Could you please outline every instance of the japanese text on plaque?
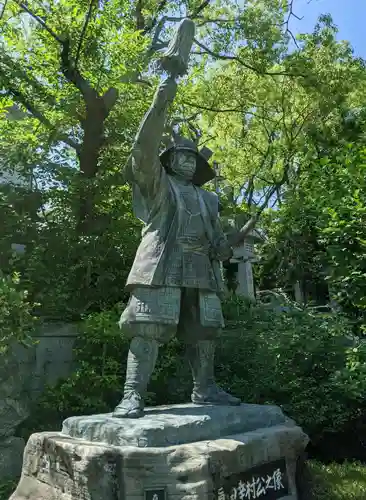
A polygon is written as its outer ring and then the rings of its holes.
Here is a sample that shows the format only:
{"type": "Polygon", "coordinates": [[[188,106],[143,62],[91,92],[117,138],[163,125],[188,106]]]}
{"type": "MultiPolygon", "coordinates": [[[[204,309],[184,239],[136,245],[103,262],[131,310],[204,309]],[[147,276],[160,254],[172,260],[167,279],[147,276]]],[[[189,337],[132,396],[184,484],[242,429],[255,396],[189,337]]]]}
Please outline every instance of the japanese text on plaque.
{"type": "Polygon", "coordinates": [[[219,488],[216,495],[217,500],[233,500],[256,499],[267,495],[268,492],[279,491],[285,489],[283,481],[283,475],[280,469],[278,467],[271,475],[261,476],[253,476],[251,480],[247,481],[239,480],[237,484],[231,487],[229,492],[225,491],[224,487],[219,488]]]}

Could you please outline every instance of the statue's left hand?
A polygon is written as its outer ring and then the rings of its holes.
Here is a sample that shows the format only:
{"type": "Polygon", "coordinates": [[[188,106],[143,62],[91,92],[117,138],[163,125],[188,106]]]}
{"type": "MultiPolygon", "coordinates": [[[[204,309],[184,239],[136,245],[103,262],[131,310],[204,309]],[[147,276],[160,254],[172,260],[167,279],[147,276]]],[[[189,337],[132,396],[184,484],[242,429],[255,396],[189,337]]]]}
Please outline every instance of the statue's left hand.
{"type": "Polygon", "coordinates": [[[219,261],[219,255],[217,249],[213,248],[215,247],[210,247],[209,252],[209,259],[212,261],[217,260],[215,261],[219,261]]]}
{"type": "Polygon", "coordinates": [[[217,248],[211,247],[209,250],[209,257],[212,262],[214,260],[219,261],[223,261],[231,259],[233,255],[233,251],[231,247],[227,246],[226,246],[222,248],[217,248]]]}

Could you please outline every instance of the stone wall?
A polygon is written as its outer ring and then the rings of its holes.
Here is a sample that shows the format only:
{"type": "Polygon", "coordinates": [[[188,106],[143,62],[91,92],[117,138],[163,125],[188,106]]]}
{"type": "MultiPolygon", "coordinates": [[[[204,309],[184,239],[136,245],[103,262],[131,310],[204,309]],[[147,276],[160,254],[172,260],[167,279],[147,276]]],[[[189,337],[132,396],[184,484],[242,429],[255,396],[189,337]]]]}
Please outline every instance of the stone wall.
{"type": "Polygon", "coordinates": [[[51,324],[44,324],[38,331],[36,335],[37,345],[35,351],[34,365],[32,369],[32,375],[31,394],[32,400],[37,399],[44,389],[45,385],[53,385],[61,378],[68,376],[73,368],[73,347],[77,333],[76,325],[60,323],[53,323],[51,324]]]}
{"type": "Polygon", "coordinates": [[[29,416],[31,403],[37,399],[46,385],[56,383],[59,378],[68,376],[73,368],[73,347],[77,332],[75,325],[56,323],[42,325],[36,333],[35,338],[37,343],[34,347],[26,348],[18,345],[11,347],[10,351],[2,357],[0,367],[0,479],[20,475],[25,442],[22,439],[14,436],[17,426],[29,416]]]}

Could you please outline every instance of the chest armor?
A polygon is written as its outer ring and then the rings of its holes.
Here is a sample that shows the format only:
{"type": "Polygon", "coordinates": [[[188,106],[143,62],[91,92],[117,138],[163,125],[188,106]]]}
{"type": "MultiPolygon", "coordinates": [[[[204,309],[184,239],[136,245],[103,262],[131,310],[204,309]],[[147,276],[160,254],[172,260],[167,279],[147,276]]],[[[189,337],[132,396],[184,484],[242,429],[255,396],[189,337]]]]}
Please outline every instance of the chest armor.
{"type": "Polygon", "coordinates": [[[176,286],[192,288],[197,288],[209,290],[216,290],[217,286],[210,260],[208,256],[210,244],[206,232],[204,222],[201,211],[201,205],[196,188],[192,185],[187,185],[179,184],[179,190],[178,215],[179,225],[176,241],[170,250],[166,274],[164,284],[168,286],[176,286]]]}
{"type": "Polygon", "coordinates": [[[181,211],[183,208],[183,213],[180,214],[180,219],[181,221],[178,236],[178,242],[184,247],[204,247],[201,249],[207,249],[208,242],[202,217],[200,204],[197,192],[193,185],[180,185],[180,191],[181,211]]]}

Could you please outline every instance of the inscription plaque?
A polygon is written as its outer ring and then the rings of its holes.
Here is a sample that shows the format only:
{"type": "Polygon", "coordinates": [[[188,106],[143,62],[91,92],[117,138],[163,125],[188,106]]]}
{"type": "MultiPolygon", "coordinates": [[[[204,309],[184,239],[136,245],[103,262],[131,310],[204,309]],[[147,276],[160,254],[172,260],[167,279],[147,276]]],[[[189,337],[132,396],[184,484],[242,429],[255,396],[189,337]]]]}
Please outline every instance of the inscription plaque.
{"type": "Polygon", "coordinates": [[[166,492],[164,488],[160,489],[151,489],[145,490],[145,500],[166,500],[166,492]]]}
{"type": "Polygon", "coordinates": [[[219,487],[214,491],[214,500],[240,500],[251,499],[276,500],[289,495],[289,490],[286,466],[286,461],[283,459],[278,461],[267,463],[253,468],[239,474],[235,474],[227,477],[221,478],[219,487]]]}

